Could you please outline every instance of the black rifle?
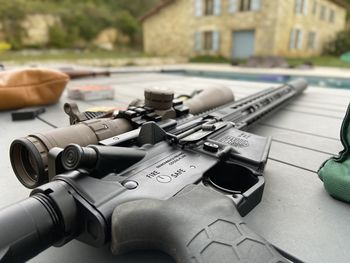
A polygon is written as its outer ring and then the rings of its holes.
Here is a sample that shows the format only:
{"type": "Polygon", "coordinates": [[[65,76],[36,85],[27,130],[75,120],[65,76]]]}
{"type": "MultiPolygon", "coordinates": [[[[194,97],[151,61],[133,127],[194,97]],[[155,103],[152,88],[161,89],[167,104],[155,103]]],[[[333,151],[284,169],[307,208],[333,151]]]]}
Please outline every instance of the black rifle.
{"type": "Polygon", "coordinates": [[[97,144],[84,147],[72,144],[64,148],[53,148],[49,153],[49,173],[55,173],[51,181],[34,189],[29,198],[0,211],[0,262],[21,262],[31,258],[52,245],[61,246],[75,238],[83,242],[97,247],[111,241],[112,253],[117,254],[136,249],[156,248],[164,251],[172,256],[176,262],[221,262],[221,258],[228,262],[289,262],[294,259],[277,249],[247,228],[239,214],[244,216],[259,203],[262,197],[264,185],[263,171],[267,160],[271,139],[249,133],[244,131],[303,92],[308,84],[303,80],[296,80],[280,87],[266,90],[209,112],[179,120],[167,120],[173,125],[159,125],[155,122],[147,122],[138,129],[101,141],[97,144]]]}

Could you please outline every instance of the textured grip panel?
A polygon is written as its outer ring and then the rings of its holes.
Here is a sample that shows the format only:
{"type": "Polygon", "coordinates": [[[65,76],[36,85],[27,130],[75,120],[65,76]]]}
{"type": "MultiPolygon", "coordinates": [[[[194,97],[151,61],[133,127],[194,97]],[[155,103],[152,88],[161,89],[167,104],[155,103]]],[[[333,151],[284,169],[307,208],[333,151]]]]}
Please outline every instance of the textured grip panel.
{"type": "Polygon", "coordinates": [[[169,254],[179,263],[211,263],[215,262],[222,263],[283,263],[290,262],[279,254],[268,242],[251,231],[242,220],[232,201],[223,195],[202,185],[196,186],[191,185],[187,187],[174,197],[166,201],[152,200],[144,200],[128,202],[117,207],[112,215],[112,253],[118,254],[137,249],[159,249],[169,254]]]}

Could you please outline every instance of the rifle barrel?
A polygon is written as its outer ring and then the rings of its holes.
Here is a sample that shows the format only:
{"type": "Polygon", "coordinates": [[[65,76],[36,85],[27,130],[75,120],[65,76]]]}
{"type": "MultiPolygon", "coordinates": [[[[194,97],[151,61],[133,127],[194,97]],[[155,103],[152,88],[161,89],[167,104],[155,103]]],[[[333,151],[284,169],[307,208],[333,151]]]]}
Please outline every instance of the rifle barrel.
{"type": "Polygon", "coordinates": [[[108,71],[89,71],[77,70],[73,70],[61,69],[61,73],[62,72],[66,74],[71,78],[69,79],[78,79],[91,77],[106,76],[110,76],[112,72],[108,71]]]}
{"type": "Polygon", "coordinates": [[[55,232],[57,221],[55,216],[53,216],[51,212],[55,210],[47,208],[48,201],[44,203],[40,198],[34,196],[0,210],[0,227],[1,231],[0,244],[0,262],[4,263],[23,262],[30,259],[54,244],[57,240],[57,236],[55,232]]]}

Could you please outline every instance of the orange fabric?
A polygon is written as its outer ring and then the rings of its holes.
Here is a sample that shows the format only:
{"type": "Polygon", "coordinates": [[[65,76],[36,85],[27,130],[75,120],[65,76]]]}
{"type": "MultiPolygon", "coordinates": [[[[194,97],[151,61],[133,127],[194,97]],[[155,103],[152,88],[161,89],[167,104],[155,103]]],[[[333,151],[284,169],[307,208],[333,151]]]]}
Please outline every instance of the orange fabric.
{"type": "Polygon", "coordinates": [[[0,110],[5,110],[33,106],[49,104],[54,103],[58,101],[65,87],[69,80],[69,76],[57,70],[43,69],[35,68],[37,69],[26,69],[6,71],[0,72],[0,110]]]}

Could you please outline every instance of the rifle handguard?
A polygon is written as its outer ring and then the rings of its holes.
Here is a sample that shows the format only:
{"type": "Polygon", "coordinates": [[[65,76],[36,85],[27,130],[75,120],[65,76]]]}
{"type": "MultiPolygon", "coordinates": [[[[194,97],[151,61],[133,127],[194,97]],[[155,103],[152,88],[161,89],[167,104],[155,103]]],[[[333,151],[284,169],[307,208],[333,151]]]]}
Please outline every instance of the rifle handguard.
{"type": "Polygon", "coordinates": [[[291,262],[284,258],[265,240],[250,230],[242,220],[232,201],[227,197],[203,185],[190,185],[182,190],[175,196],[167,201],[153,200],[140,200],[128,202],[120,205],[114,210],[112,218],[112,242],[111,249],[114,254],[119,254],[138,249],[159,249],[170,255],[179,263],[198,262],[196,263],[216,262],[221,263],[225,262],[234,263],[252,262],[269,263],[284,263],[291,262]]]}

